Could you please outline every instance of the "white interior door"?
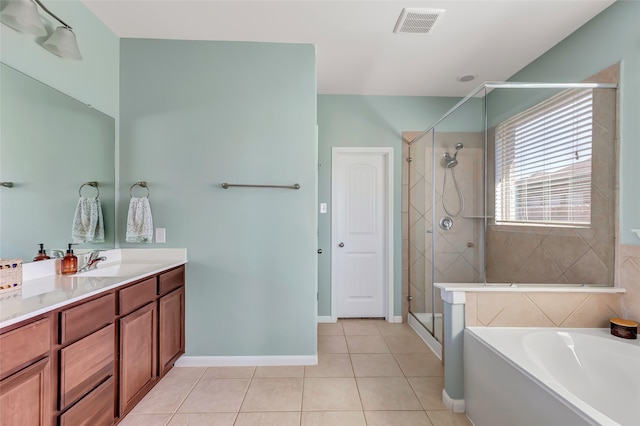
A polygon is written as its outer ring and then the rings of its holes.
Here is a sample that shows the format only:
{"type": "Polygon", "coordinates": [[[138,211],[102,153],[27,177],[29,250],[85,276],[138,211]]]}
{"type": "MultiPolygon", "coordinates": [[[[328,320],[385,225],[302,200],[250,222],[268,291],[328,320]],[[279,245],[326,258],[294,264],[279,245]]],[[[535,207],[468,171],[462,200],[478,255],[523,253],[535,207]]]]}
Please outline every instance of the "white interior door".
{"type": "Polygon", "coordinates": [[[332,266],[333,318],[372,317],[388,317],[389,259],[388,245],[389,239],[389,169],[390,153],[386,151],[369,151],[334,149],[332,165],[332,199],[333,203],[332,228],[332,266]]]}

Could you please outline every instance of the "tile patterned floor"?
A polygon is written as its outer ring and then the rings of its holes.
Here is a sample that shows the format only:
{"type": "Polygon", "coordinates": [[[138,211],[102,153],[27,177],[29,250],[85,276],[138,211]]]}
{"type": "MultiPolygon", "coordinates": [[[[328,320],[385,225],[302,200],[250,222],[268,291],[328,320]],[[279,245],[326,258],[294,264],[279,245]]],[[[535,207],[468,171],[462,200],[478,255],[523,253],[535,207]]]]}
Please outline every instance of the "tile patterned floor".
{"type": "Polygon", "coordinates": [[[442,404],[443,372],[442,363],[407,324],[390,324],[380,320],[341,320],[336,324],[318,324],[318,366],[266,367],[213,367],[207,368],[185,367],[172,369],[119,425],[124,426],[251,426],[256,425],[269,426],[465,426],[470,424],[465,415],[449,413],[442,404]]]}

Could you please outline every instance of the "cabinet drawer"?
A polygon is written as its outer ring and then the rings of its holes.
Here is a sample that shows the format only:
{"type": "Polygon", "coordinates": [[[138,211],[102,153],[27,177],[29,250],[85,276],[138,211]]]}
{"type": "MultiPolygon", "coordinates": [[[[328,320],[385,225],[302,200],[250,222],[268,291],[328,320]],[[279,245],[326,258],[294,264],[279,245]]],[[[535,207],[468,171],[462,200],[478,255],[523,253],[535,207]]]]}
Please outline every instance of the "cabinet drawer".
{"type": "Polygon", "coordinates": [[[159,279],[159,283],[158,294],[163,295],[185,284],[185,266],[181,266],[177,268],[160,275],[159,279]]]}
{"type": "Polygon", "coordinates": [[[115,326],[111,324],[71,345],[60,350],[60,409],[64,408],[88,392],[107,377],[113,375],[114,365],[115,326]]]}
{"type": "Polygon", "coordinates": [[[95,389],[66,412],[60,416],[59,426],[105,426],[112,425],[114,421],[115,410],[114,381],[113,377],[111,377],[95,389]]]}
{"type": "Polygon", "coordinates": [[[134,311],[134,310],[147,304],[155,298],[156,294],[156,278],[153,277],[119,291],[119,314],[124,315],[134,311]]]}
{"type": "Polygon", "coordinates": [[[31,361],[49,352],[51,345],[51,325],[50,318],[47,317],[0,335],[0,377],[25,365],[31,361]]]}
{"type": "Polygon", "coordinates": [[[66,310],[60,312],[60,344],[65,344],[71,342],[88,335],[94,331],[99,329],[113,322],[115,314],[115,294],[111,293],[66,310]]]}

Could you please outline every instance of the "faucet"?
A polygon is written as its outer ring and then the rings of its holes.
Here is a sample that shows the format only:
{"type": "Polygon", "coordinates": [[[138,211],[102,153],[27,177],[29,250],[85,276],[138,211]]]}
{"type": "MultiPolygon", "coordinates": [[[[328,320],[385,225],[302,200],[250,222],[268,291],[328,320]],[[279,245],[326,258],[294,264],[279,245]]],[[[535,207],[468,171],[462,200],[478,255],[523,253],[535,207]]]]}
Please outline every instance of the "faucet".
{"type": "Polygon", "coordinates": [[[106,261],[107,258],[104,256],[99,257],[100,252],[99,250],[95,250],[90,252],[88,256],[85,264],[76,271],[79,272],[83,272],[88,271],[97,267],[98,262],[102,261],[106,261]]]}
{"type": "Polygon", "coordinates": [[[55,249],[54,250],[50,250],[49,254],[52,259],[56,259],[60,258],[60,259],[64,258],[65,254],[64,251],[55,249]]]}

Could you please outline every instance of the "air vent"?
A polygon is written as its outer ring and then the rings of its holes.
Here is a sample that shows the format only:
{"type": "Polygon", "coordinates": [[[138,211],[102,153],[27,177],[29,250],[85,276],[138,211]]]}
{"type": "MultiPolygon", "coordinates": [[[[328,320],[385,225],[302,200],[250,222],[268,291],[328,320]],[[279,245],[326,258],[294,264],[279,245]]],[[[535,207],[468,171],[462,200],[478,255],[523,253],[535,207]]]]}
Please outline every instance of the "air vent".
{"type": "Polygon", "coordinates": [[[394,33],[419,34],[429,34],[445,10],[441,9],[409,8],[404,8],[401,13],[394,29],[394,33]]]}

